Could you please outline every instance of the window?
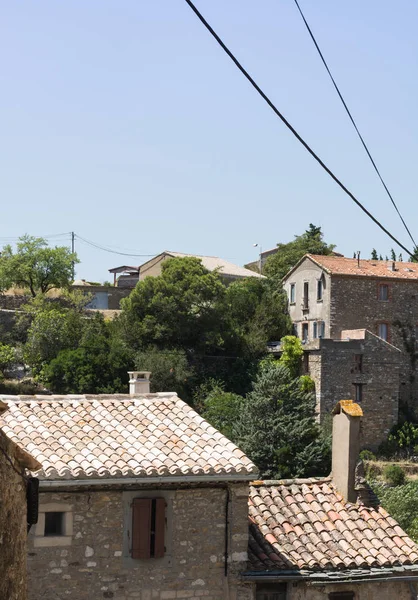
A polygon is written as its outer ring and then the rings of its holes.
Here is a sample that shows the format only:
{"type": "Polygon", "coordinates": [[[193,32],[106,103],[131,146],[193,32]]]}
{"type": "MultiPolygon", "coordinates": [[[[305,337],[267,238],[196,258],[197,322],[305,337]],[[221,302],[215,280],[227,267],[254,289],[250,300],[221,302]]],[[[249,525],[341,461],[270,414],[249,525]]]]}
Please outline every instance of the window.
{"type": "Polygon", "coordinates": [[[322,279],[321,279],[317,281],[317,301],[322,301],[323,297],[323,283],[322,279]]]}
{"type": "Polygon", "coordinates": [[[138,568],[138,561],[145,561],[149,564],[158,559],[158,566],[171,566],[173,559],[173,533],[172,529],[173,517],[173,504],[176,492],[172,490],[151,490],[122,491],[123,517],[123,532],[122,559],[124,568],[133,569],[138,568]]]}
{"type": "Polygon", "coordinates": [[[45,512],[45,517],[44,536],[60,536],[64,535],[64,530],[65,512],[45,512]]]}
{"type": "Polygon", "coordinates": [[[275,584],[257,584],[256,600],[286,600],[286,594],[287,584],[283,583],[277,583],[275,584]]]}
{"type": "Polygon", "coordinates": [[[354,390],[355,402],[357,403],[361,403],[363,400],[363,390],[364,384],[359,383],[355,383],[354,386],[354,390]]]}
{"type": "Polygon", "coordinates": [[[355,354],[354,357],[354,361],[355,365],[354,368],[354,372],[361,373],[363,373],[363,355],[361,354],[355,354]]]}
{"type": "Polygon", "coordinates": [[[295,296],[296,288],[296,284],[292,283],[291,285],[290,283],[290,293],[289,297],[290,301],[290,304],[294,304],[295,302],[295,296]]]}
{"type": "Polygon", "coordinates": [[[133,559],[163,558],[165,552],[165,531],[166,523],[165,514],[166,504],[164,498],[134,498],[132,505],[132,538],[131,555],[133,559]]]}
{"type": "Polygon", "coordinates": [[[318,323],[319,335],[320,338],[325,338],[325,323],[326,322],[322,321],[318,323]]]}
{"type": "Polygon", "coordinates": [[[329,600],[354,600],[355,596],[354,592],[333,592],[328,594],[328,596],[329,600]]]}
{"type": "Polygon", "coordinates": [[[309,332],[309,324],[307,323],[302,323],[302,340],[306,342],[308,340],[309,332]]]}
{"type": "Polygon", "coordinates": [[[378,291],[378,297],[380,301],[389,301],[389,285],[387,284],[379,284],[378,291]]]}
{"type": "Polygon", "coordinates": [[[313,324],[313,337],[315,340],[318,336],[318,324],[319,323],[315,322],[313,324]]]}
{"type": "Polygon", "coordinates": [[[298,337],[298,328],[297,324],[294,323],[292,327],[293,331],[293,335],[297,337],[298,337]]]}
{"type": "Polygon", "coordinates": [[[378,336],[383,339],[383,340],[388,341],[389,335],[389,327],[388,323],[384,322],[378,324],[378,336]]]}
{"type": "Polygon", "coordinates": [[[39,507],[39,512],[38,521],[35,527],[34,534],[34,547],[45,547],[68,546],[72,544],[73,528],[73,509],[72,505],[57,503],[41,504],[39,507]]]}
{"type": "Polygon", "coordinates": [[[309,284],[308,282],[304,282],[304,288],[303,303],[303,307],[304,309],[308,309],[309,305],[309,284]]]}

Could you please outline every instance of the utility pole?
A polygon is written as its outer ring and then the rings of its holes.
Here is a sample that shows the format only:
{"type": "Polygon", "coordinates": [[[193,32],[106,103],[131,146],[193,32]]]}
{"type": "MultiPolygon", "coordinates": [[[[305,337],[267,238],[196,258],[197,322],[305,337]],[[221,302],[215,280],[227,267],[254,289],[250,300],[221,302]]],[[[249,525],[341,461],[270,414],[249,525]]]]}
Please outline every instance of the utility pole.
{"type": "MultiPolygon", "coordinates": [[[[73,230],[71,233],[71,251],[73,255],[75,251],[75,234],[73,230]]],[[[75,263],[73,259],[72,264],[72,276],[74,282],[75,276],[75,263]]]]}

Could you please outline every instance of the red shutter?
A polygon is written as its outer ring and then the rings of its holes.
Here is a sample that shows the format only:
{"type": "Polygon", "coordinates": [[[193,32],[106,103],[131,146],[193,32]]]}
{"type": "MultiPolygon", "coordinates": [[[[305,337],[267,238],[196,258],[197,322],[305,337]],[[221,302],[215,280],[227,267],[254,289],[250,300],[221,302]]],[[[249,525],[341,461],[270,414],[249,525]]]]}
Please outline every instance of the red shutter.
{"type": "Polygon", "coordinates": [[[165,553],[165,508],[166,506],[164,498],[155,498],[155,543],[154,558],[162,558],[165,553]]]}
{"type": "Polygon", "coordinates": [[[151,518],[152,499],[137,498],[133,500],[132,511],[132,559],[146,559],[150,558],[151,518]]]}

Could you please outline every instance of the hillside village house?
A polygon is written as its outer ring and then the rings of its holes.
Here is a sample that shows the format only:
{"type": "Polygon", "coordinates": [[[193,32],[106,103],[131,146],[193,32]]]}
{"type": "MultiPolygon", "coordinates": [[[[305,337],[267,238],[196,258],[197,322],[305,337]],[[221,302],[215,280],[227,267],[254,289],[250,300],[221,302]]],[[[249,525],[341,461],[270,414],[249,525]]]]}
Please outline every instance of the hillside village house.
{"type": "Polygon", "coordinates": [[[124,266],[113,268],[108,271],[114,275],[114,284],[120,286],[128,286],[135,287],[136,283],[148,276],[156,277],[160,275],[162,271],[162,265],[165,261],[175,257],[179,258],[192,257],[200,259],[203,266],[211,272],[217,271],[226,284],[236,280],[249,277],[264,278],[262,275],[244,267],[239,266],[219,257],[195,255],[169,251],[165,251],[147,261],[138,267],[130,267],[124,266]],[[116,278],[119,273],[119,279],[116,278]]]}
{"type": "Polygon", "coordinates": [[[149,394],[149,373],[131,372],[131,395],[1,397],[8,409],[3,418],[3,433],[44,464],[40,476],[40,517],[29,537],[29,600],[58,600],[69,599],[159,600],[201,598],[208,600],[373,600],[416,600],[418,576],[418,548],[379,505],[367,486],[356,463],[358,457],[361,408],[351,401],[338,402],[333,415],[333,477],[279,481],[253,481],[257,470],[247,457],[173,393],[149,394]]]}
{"type": "Polygon", "coordinates": [[[100,600],[110,598],[117,600],[162,600],[206,597],[215,600],[240,598],[247,600],[251,586],[242,582],[239,575],[246,567],[248,538],[248,482],[258,474],[256,468],[238,448],[212,427],[173,393],[149,393],[149,374],[131,372],[130,395],[1,397],[10,409],[4,415],[3,432],[41,462],[39,519],[29,536],[29,600],[100,600]]]}
{"type": "Polygon", "coordinates": [[[335,400],[351,397],[364,404],[370,445],[375,448],[387,435],[391,427],[398,419],[399,402],[415,410],[418,408],[418,391],[415,364],[418,324],[418,264],[401,262],[352,259],[333,256],[306,255],[284,278],[283,283],[288,296],[289,310],[297,335],[303,340],[305,347],[305,369],[316,380],[318,412],[322,415],[327,414],[335,400]]]}
{"type": "MultiPolygon", "coordinates": [[[[31,456],[10,439],[0,429],[0,599],[5,600],[26,600],[27,587],[26,583],[27,533],[27,499],[28,479],[27,470],[38,471],[42,466],[31,456]]],[[[0,401],[0,425],[3,417],[8,408],[7,404],[0,401]]]]}

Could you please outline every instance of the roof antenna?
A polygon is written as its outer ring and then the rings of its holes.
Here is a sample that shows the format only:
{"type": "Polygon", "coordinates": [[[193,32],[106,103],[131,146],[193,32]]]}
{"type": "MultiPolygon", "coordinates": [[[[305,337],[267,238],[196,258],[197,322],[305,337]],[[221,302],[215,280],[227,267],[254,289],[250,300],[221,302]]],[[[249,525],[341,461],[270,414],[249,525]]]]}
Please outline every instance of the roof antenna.
{"type": "Polygon", "coordinates": [[[360,266],[360,256],[361,252],[359,251],[357,251],[357,264],[359,268],[360,266]]]}

